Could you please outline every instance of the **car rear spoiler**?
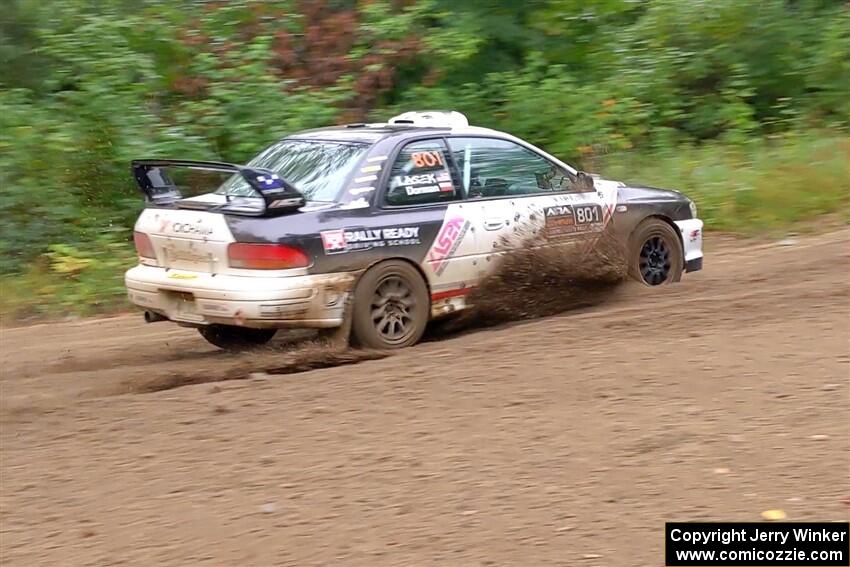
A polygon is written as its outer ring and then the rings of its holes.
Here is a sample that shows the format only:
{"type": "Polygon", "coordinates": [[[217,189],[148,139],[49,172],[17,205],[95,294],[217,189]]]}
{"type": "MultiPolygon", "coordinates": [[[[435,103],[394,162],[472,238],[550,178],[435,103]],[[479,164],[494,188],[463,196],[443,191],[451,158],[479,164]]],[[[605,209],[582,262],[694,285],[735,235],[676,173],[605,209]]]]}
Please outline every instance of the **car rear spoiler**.
{"type": "MultiPolygon", "coordinates": [[[[239,173],[262,200],[261,204],[254,198],[227,196],[227,203],[221,205],[217,208],[223,212],[256,216],[273,216],[296,210],[305,204],[305,198],[294,186],[282,179],[274,172],[266,169],[249,167],[222,162],[162,159],[132,160],[131,166],[134,178],[147,203],[158,205],[167,205],[174,204],[184,199],[177,186],[166,173],[165,169],[175,167],[204,171],[211,171],[227,173],[239,173]]],[[[184,204],[191,206],[188,200],[184,204]]]]}

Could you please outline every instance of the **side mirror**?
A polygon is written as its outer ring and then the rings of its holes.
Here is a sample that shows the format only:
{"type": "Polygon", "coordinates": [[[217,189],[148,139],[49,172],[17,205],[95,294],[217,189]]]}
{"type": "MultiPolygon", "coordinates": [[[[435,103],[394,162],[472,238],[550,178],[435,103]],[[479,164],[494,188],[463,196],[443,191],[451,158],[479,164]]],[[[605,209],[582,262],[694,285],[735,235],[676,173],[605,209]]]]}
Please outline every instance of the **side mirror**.
{"type": "Polygon", "coordinates": [[[575,185],[578,190],[584,192],[590,192],[595,190],[595,186],[593,176],[583,171],[578,171],[576,175],[576,180],[575,185]]]}

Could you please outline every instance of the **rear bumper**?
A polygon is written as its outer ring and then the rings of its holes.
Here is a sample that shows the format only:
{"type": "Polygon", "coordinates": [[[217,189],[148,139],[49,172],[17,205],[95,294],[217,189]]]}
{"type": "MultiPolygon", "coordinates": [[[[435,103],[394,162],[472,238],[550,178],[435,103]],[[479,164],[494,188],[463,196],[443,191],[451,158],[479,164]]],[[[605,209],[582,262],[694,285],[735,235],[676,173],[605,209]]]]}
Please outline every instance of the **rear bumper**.
{"type": "Polygon", "coordinates": [[[702,269],[703,253],[702,247],[703,241],[703,221],[699,219],[687,219],[689,220],[677,221],[675,223],[679,230],[682,238],[684,257],[685,272],[692,272],[702,269]]]}
{"type": "Polygon", "coordinates": [[[356,280],[356,273],[344,273],[281,277],[259,277],[213,274],[138,265],[125,273],[125,284],[130,302],[141,308],[160,314],[173,321],[194,325],[203,325],[215,323],[260,328],[301,327],[329,328],[341,325],[346,299],[356,280]]]}

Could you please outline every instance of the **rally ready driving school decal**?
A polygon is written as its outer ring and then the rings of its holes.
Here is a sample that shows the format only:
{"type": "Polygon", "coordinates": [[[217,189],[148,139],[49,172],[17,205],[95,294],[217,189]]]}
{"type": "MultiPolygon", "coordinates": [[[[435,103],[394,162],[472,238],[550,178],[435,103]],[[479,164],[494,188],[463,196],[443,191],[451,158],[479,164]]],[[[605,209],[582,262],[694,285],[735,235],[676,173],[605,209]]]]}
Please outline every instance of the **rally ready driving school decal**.
{"type": "Polygon", "coordinates": [[[341,229],[320,232],[324,251],[327,254],[336,254],[382,247],[416,245],[420,244],[419,231],[421,227],[415,226],[389,227],[387,228],[351,230],[341,229]]]}

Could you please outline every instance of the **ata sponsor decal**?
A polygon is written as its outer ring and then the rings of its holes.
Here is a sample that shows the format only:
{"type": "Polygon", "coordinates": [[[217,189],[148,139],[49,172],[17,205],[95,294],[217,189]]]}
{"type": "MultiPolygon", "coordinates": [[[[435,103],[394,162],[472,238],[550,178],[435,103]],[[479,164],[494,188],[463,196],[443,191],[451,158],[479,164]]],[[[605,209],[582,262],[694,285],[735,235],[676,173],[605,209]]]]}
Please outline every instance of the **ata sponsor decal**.
{"type": "Polygon", "coordinates": [[[340,230],[324,231],[320,233],[323,243],[323,247],[326,254],[334,254],[360,250],[392,246],[404,246],[420,244],[419,233],[420,226],[404,226],[376,229],[340,230]]]}
{"type": "Polygon", "coordinates": [[[470,226],[470,222],[462,217],[457,216],[450,219],[442,227],[428,256],[428,261],[437,275],[441,275],[448,265],[448,261],[454,254],[470,226]]]}
{"type": "Polygon", "coordinates": [[[545,236],[549,239],[555,239],[579,233],[596,232],[601,231],[603,227],[601,206],[595,204],[585,205],[558,205],[545,208],[545,236]]]}

